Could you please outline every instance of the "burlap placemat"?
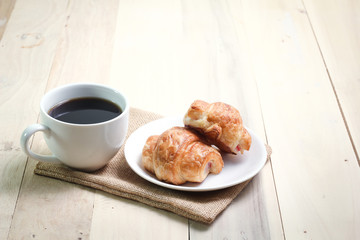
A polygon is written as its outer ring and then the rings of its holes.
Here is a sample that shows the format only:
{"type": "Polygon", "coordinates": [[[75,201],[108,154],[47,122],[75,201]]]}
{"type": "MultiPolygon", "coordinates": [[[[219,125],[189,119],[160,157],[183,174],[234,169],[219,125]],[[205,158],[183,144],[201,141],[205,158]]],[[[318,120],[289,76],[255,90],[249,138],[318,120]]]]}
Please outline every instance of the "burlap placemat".
{"type": "MultiPolygon", "coordinates": [[[[221,190],[215,191],[195,193],[197,192],[185,192],[173,190],[161,187],[151,183],[143,179],[133,172],[126,162],[124,155],[124,145],[110,162],[103,168],[95,172],[89,173],[78,171],[59,164],[55,164],[39,162],[34,171],[37,174],[54,178],[86,186],[107,192],[122,197],[138,201],[154,207],[170,211],[190,219],[208,224],[214,221],[217,215],[223,211],[251,180],[247,181],[235,186],[221,190]]],[[[161,116],[157,114],[133,108],[130,111],[129,128],[127,137],[139,127],[151,121],[161,118],[161,116]]],[[[272,153],[268,151],[268,156],[272,153]]]]}

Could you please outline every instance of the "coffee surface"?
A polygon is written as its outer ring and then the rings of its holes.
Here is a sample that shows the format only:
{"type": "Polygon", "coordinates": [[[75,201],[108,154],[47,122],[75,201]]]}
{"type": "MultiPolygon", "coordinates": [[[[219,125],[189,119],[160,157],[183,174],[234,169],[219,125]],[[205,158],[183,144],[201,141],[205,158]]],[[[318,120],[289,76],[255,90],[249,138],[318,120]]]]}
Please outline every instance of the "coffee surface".
{"type": "Polygon", "coordinates": [[[100,98],[90,97],[85,97],[83,98],[77,98],[68,100],[60,103],[51,108],[48,113],[51,117],[64,122],[78,124],[93,124],[107,121],[112,119],[118,116],[122,113],[122,109],[117,105],[111,101],[100,98]]]}

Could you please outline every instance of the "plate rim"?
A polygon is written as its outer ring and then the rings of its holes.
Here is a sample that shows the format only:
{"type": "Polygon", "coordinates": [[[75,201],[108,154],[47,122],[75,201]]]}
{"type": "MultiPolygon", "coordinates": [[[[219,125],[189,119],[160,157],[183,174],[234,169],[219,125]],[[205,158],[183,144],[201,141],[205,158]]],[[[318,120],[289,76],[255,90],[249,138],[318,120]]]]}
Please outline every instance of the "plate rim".
{"type": "MultiPolygon", "coordinates": [[[[258,167],[252,173],[248,175],[244,178],[240,178],[239,181],[232,181],[228,183],[223,184],[212,187],[211,186],[203,187],[193,187],[189,186],[175,185],[158,180],[154,175],[154,177],[148,176],[151,173],[145,174],[145,170],[140,167],[136,167],[137,163],[133,163],[134,161],[129,160],[127,156],[130,148],[128,143],[138,134],[140,134],[143,130],[148,128],[155,124],[156,125],[163,121],[168,122],[173,122],[177,123],[183,117],[179,116],[173,116],[171,117],[165,117],[151,121],[141,126],[131,133],[127,140],[125,144],[124,151],[124,155],[127,163],[133,171],[140,177],[156,185],[170,189],[181,191],[192,192],[199,192],[214,191],[231,187],[242,183],[252,178],[258,174],[265,165],[267,161],[267,155],[265,145],[261,139],[250,129],[247,127],[245,127],[248,131],[252,138],[256,138],[260,143],[260,150],[262,150],[263,154],[261,154],[258,167]],[[141,172],[137,172],[140,168],[141,172]]],[[[174,126],[180,126],[175,124],[174,124],[174,126]]],[[[143,146],[141,146],[142,151],[143,146]]]]}

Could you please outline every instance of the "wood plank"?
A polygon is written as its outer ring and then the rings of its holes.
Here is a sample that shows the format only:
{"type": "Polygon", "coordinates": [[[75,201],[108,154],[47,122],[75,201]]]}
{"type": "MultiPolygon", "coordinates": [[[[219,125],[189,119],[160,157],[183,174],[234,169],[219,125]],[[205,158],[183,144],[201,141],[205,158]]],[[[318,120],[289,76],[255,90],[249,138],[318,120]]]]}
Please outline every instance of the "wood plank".
{"type": "Polygon", "coordinates": [[[249,46],[251,52],[255,75],[258,85],[268,141],[273,148],[272,163],[279,200],[281,213],[286,239],[357,239],[360,235],[359,225],[360,221],[360,193],[357,187],[360,183],[360,174],[356,159],[331,85],[314,35],[304,8],[301,1],[290,1],[275,0],[271,1],[251,1],[244,4],[245,23],[247,33],[250,39],[249,46]]]}
{"type": "MultiPolygon", "coordinates": [[[[138,41],[151,42],[155,44],[156,40],[151,31],[156,23],[158,28],[164,27],[159,13],[165,13],[169,10],[167,14],[171,15],[178,10],[177,5],[166,1],[121,1],[119,7],[117,16],[113,55],[111,65],[111,71],[110,80],[108,84],[128,95],[131,107],[142,107],[139,103],[157,103],[145,100],[153,98],[153,94],[149,91],[143,95],[141,95],[145,87],[153,80],[149,78],[142,78],[135,81],[134,76],[146,74],[150,72],[143,72],[142,65],[151,57],[147,52],[155,50],[154,46],[149,47],[142,44],[138,41]],[[144,30],[146,32],[149,39],[137,39],[138,35],[143,33],[144,30]],[[148,21],[147,28],[143,24],[148,21]],[[147,51],[140,54],[143,51],[147,51]]],[[[105,238],[122,239],[140,239],[145,238],[168,239],[186,239],[188,236],[188,220],[166,211],[161,211],[136,202],[116,197],[106,194],[98,193],[95,198],[94,209],[94,216],[91,229],[90,239],[98,239],[105,234],[105,238]],[[110,224],[116,222],[119,224],[110,224]],[[104,226],[106,230],[104,234],[104,226]]],[[[170,17],[166,27],[174,23],[170,17]]],[[[160,83],[163,79],[159,78],[155,80],[160,83]]],[[[149,61],[149,65],[155,61],[149,61]]],[[[154,74],[158,71],[154,68],[154,74]]],[[[163,54],[160,50],[158,54],[163,54]]],[[[150,68],[156,64],[149,66],[150,68]]]]}
{"type": "Polygon", "coordinates": [[[359,66],[360,60],[360,24],[359,20],[360,10],[360,2],[352,0],[339,1],[335,0],[333,1],[304,1],[308,15],[315,33],[322,55],[332,82],[334,86],[337,96],[352,138],[354,147],[357,152],[357,159],[360,166],[359,152],[360,150],[360,110],[360,70],[359,66]]]}
{"type": "Polygon", "coordinates": [[[7,24],[8,22],[14,7],[16,0],[2,0],[0,3],[0,42],[1,40],[7,24]]]}
{"type": "Polygon", "coordinates": [[[145,239],[171,239],[175,240],[188,239],[187,222],[184,218],[169,212],[157,209],[131,200],[123,199],[107,193],[98,192],[95,199],[93,220],[91,230],[90,239],[145,239]]]}
{"type": "Polygon", "coordinates": [[[1,40],[0,55],[0,110],[1,116],[0,121],[0,125],[3,126],[0,130],[1,139],[0,146],[0,210],[1,219],[0,224],[0,239],[6,239],[9,231],[27,158],[21,151],[19,140],[22,130],[28,125],[36,122],[38,117],[40,99],[46,87],[46,82],[49,72],[61,24],[61,13],[66,6],[66,2],[57,3],[48,1],[46,5],[41,1],[33,1],[30,5],[28,1],[18,0],[7,23],[5,31],[1,40]],[[39,16],[38,11],[44,13],[39,16]],[[35,5],[37,11],[33,11],[35,5]]]}
{"type": "MultiPolygon", "coordinates": [[[[112,69],[111,82],[120,81],[127,81],[132,84],[123,84],[119,86],[129,95],[132,106],[160,113],[165,116],[174,115],[183,115],[194,99],[201,99],[209,101],[224,101],[237,107],[242,113],[245,121],[249,127],[253,129],[265,140],[265,136],[254,78],[246,63],[248,55],[244,43],[242,28],[235,25],[235,13],[239,8],[230,11],[226,4],[218,4],[207,1],[182,1],[181,5],[167,2],[154,1],[150,2],[129,2],[123,1],[120,9],[112,69]],[[127,23],[132,22],[131,28],[127,23]]],[[[203,239],[236,238],[244,236],[245,231],[249,238],[253,237],[259,239],[270,236],[276,239],[282,239],[282,229],[272,177],[270,164],[264,168],[261,174],[233,204],[209,227],[195,222],[190,223],[190,238],[203,239]],[[258,231],[254,231],[259,225],[263,227],[258,231]]]]}
{"type": "MultiPolygon", "coordinates": [[[[46,182],[31,175],[34,165],[27,168],[28,176],[25,177],[26,182],[31,182],[31,186],[35,185],[41,188],[45,183],[48,188],[60,189],[42,198],[62,199],[67,207],[64,211],[59,213],[58,220],[45,228],[41,225],[28,224],[26,228],[21,230],[22,234],[36,231],[36,236],[47,238],[60,237],[55,233],[61,228],[68,230],[61,235],[62,239],[66,233],[67,238],[92,238],[97,239],[104,234],[104,222],[112,222],[116,219],[123,221],[122,228],[117,224],[106,224],[110,235],[116,238],[123,238],[123,236],[141,236],[154,234],[154,229],[148,224],[141,227],[137,225],[139,218],[146,220],[150,223],[159,222],[162,227],[166,222],[168,227],[162,231],[164,238],[168,239],[169,234],[180,225],[177,217],[168,213],[154,215],[153,208],[149,211],[137,211],[134,215],[134,209],[127,207],[125,200],[98,192],[95,197],[95,201],[90,201],[91,195],[79,189],[73,191],[74,186],[57,181],[46,182]],[[79,210],[79,206],[74,206],[70,204],[80,198],[84,205],[79,210]],[[72,217],[72,221],[62,214],[65,212],[77,214],[72,217]],[[116,209],[121,209],[121,205],[126,207],[119,213],[116,209]],[[134,216],[133,221],[123,216],[134,216]],[[132,226],[137,226],[138,231],[133,231],[132,226]],[[107,208],[108,204],[117,208],[107,208]],[[80,196],[75,195],[78,190],[80,196]],[[168,221],[172,218],[176,221],[168,221]],[[65,193],[63,189],[68,189],[65,193]]],[[[73,82],[90,82],[107,83],[111,65],[113,40],[116,24],[118,1],[112,1],[104,5],[102,1],[98,1],[87,4],[83,2],[74,2],[70,4],[64,31],[60,39],[58,47],[52,68],[47,90],[60,85],[73,82]]],[[[31,210],[27,210],[29,215],[33,212],[40,211],[38,222],[51,217],[45,213],[51,213],[55,206],[47,202],[45,211],[33,206],[31,210]]],[[[28,209],[26,201],[31,187],[23,186],[23,195],[20,196],[18,205],[25,209],[28,209]]],[[[177,237],[187,236],[187,220],[181,219],[180,223],[185,231],[177,231],[177,237]]],[[[34,144],[43,152],[46,148],[40,139],[35,139],[34,144]]],[[[124,83],[115,81],[111,86],[118,88],[124,83]]],[[[20,220],[16,223],[21,224],[20,220]]]]}
{"type": "MultiPolygon", "coordinates": [[[[266,143],[266,141],[256,83],[252,69],[249,52],[247,48],[247,37],[243,24],[243,16],[238,13],[244,11],[238,1],[229,1],[225,3],[209,2],[207,4],[197,5],[189,1],[186,6],[188,18],[192,20],[185,22],[187,29],[192,29],[191,37],[205,25],[205,29],[209,29],[196,38],[198,45],[195,49],[206,43],[211,52],[204,54],[197,52],[193,54],[202,56],[201,63],[208,59],[212,59],[212,67],[205,68],[210,78],[214,78],[214,89],[215,101],[219,100],[230,103],[238,108],[242,115],[245,125],[255,131],[266,143]],[[203,6],[208,6],[208,11],[203,13],[203,6]],[[208,69],[213,69],[210,74],[208,69]]],[[[247,187],[219,217],[211,226],[206,226],[196,223],[191,223],[190,238],[199,239],[283,239],[283,234],[271,169],[271,165],[269,161],[264,168],[247,187]]],[[[209,80],[205,78],[202,84],[206,85],[209,80]]],[[[214,97],[210,95],[206,98],[214,97]]]]}
{"type": "MultiPolygon", "coordinates": [[[[92,216],[92,211],[94,202],[95,190],[45,177],[36,175],[33,172],[37,161],[29,159],[20,192],[9,234],[9,239],[89,239],[92,216]]],[[[47,153],[46,145],[41,136],[35,136],[33,150],[37,152],[47,153]]]]}
{"type": "MultiPolygon", "coordinates": [[[[181,4],[179,1],[171,2],[161,0],[145,1],[140,0],[136,1],[122,1],[119,11],[117,28],[111,72],[111,84],[115,84],[120,83],[120,90],[128,94],[130,104],[134,107],[142,108],[165,115],[179,114],[175,106],[171,107],[165,104],[155,104],[155,101],[162,99],[176,104],[176,99],[182,99],[183,94],[187,94],[194,89],[189,87],[187,93],[181,91],[177,91],[177,86],[181,87],[181,80],[187,79],[182,75],[187,72],[183,69],[185,58],[180,55],[181,51],[188,51],[181,42],[182,32],[182,21],[181,4]]],[[[185,112],[186,108],[183,106],[181,112],[185,112]]]]}
{"type": "Polygon", "coordinates": [[[105,2],[96,0],[91,2],[85,1],[78,1],[70,2],[68,7],[70,11],[67,14],[62,34],[59,39],[59,43],[52,68],[47,89],[49,90],[60,85],[77,82],[92,82],[105,84],[109,82],[109,78],[116,25],[118,1],[114,0],[109,0],[105,2]]]}
{"type": "MultiPolygon", "coordinates": [[[[68,4],[63,14],[62,32],[58,37],[58,43],[50,73],[46,91],[63,84],[78,82],[91,82],[106,83],[110,70],[110,63],[112,55],[113,38],[115,27],[118,1],[109,1],[105,4],[101,1],[75,1],[68,4]]],[[[95,190],[64,182],[34,175],[33,171],[35,167],[36,161],[29,160],[19,198],[11,230],[10,238],[18,239],[24,237],[31,236],[44,239],[89,239],[92,222],[94,205],[95,190]],[[24,216],[32,216],[33,222],[24,220],[24,216]],[[61,210],[55,210],[61,205],[61,210]]],[[[48,151],[46,145],[41,136],[36,136],[33,144],[35,151],[44,153],[48,151]]],[[[99,223],[103,224],[100,218],[99,223]]]]}

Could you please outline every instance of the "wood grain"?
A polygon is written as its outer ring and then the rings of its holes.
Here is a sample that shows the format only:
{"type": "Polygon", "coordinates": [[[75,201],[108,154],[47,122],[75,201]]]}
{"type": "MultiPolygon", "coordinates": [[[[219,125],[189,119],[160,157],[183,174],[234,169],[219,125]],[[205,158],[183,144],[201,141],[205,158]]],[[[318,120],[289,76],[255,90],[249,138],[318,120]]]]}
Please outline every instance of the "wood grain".
{"type": "MultiPolygon", "coordinates": [[[[214,90],[214,96],[208,95],[204,97],[213,101],[224,101],[237,107],[242,115],[245,125],[254,130],[266,143],[261,111],[256,84],[251,64],[248,60],[250,56],[247,48],[248,40],[242,21],[242,15],[238,13],[243,11],[242,6],[234,2],[229,3],[203,2],[200,6],[191,2],[186,2],[186,16],[193,21],[187,23],[187,29],[203,29],[201,36],[194,31],[186,31],[186,38],[193,39],[194,49],[198,49],[202,45],[207,45],[212,51],[202,55],[200,51],[194,51],[194,55],[202,56],[203,59],[199,59],[198,65],[204,64],[210,58],[213,63],[207,67],[199,68],[198,72],[205,74],[211,69],[215,83],[214,90]]],[[[221,215],[210,227],[195,223],[191,223],[190,234],[190,239],[219,239],[223,238],[232,239],[281,239],[283,235],[280,217],[278,210],[277,199],[273,182],[270,161],[260,173],[238,197],[221,215]],[[226,232],[222,231],[223,225],[227,228],[226,232]]],[[[206,86],[210,79],[204,79],[201,85],[206,86]]],[[[199,79],[189,80],[189,84],[199,79]]],[[[189,78],[194,71],[189,74],[189,78]]]]}
{"type": "MultiPolygon", "coordinates": [[[[166,10],[170,11],[169,16],[171,16],[172,10],[178,10],[177,5],[163,1],[154,1],[150,3],[146,1],[121,1],[119,7],[116,23],[116,28],[114,38],[114,48],[112,51],[111,65],[109,85],[119,90],[128,96],[131,107],[139,107],[150,111],[154,108],[144,108],[144,104],[149,105],[153,107],[159,105],[157,101],[162,99],[165,96],[158,94],[159,98],[153,97],[155,93],[149,92],[151,83],[156,83],[151,89],[159,85],[160,81],[165,84],[169,79],[157,78],[152,78],[153,75],[157,74],[159,67],[167,67],[159,65],[158,58],[154,54],[157,52],[159,56],[167,53],[162,50],[161,45],[151,46],[150,43],[157,44],[156,39],[158,34],[157,29],[163,29],[164,25],[170,28],[172,23],[170,17],[168,22],[162,22],[160,14],[166,10]]],[[[186,219],[164,211],[159,212],[151,208],[138,203],[103,194],[96,195],[94,206],[94,220],[92,224],[91,239],[97,239],[104,234],[104,222],[106,222],[106,228],[110,235],[106,235],[106,237],[117,239],[138,239],[155,237],[157,239],[185,239],[188,235],[188,220],[186,219]],[[115,220],[118,224],[109,224],[115,220]]]]}
{"type": "Polygon", "coordinates": [[[341,1],[340,0],[327,2],[323,1],[304,1],[311,24],[313,28],[325,64],[331,81],[348,128],[349,135],[352,139],[354,149],[357,154],[357,159],[360,166],[359,152],[360,150],[360,128],[359,124],[360,120],[360,70],[359,66],[360,58],[360,24],[359,20],[360,10],[360,2],[351,0],[341,1]]]}
{"type": "Polygon", "coordinates": [[[5,29],[10,17],[15,4],[16,0],[2,0],[0,3],[0,42],[1,40],[5,29]]]}
{"type": "Polygon", "coordinates": [[[107,84],[109,82],[109,78],[114,40],[114,35],[116,28],[116,20],[118,11],[118,1],[112,0],[107,0],[106,4],[101,1],[73,1],[69,2],[68,9],[66,13],[66,20],[63,25],[63,30],[59,40],[55,57],[52,67],[47,90],[54,88],[60,85],[77,82],[91,82],[107,84]]]}
{"type": "Polygon", "coordinates": [[[60,17],[67,3],[62,3],[48,2],[44,4],[39,1],[34,1],[30,4],[26,1],[18,0],[7,23],[5,31],[1,40],[0,55],[0,107],[1,115],[0,122],[2,127],[0,129],[1,140],[0,147],[0,168],[1,172],[0,177],[0,207],[1,211],[0,230],[0,239],[6,239],[9,231],[22,179],[27,157],[21,152],[19,141],[22,130],[28,125],[37,121],[39,108],[39,101],[45,89],[53,55],[56,45],[61,23],[60,17]],[[23,46],[29,46],[42,40],[47,39],[42,44],[35,47],[27,48],[23,46]],[[45,13],[39,17],[37,12],[31,10],[35,5],[38,11],[45,13]],[[49,9],[52,9],[51,14],[49,9]]]}
{"type": "Polygon", "coordinates": [[[353,189],[360,183],[359,168],[335,97],[320,52],[307,16],[301,2],[295,1],[271,1],[271,8],[262,1],[253,1],[245,6],[247,33],[252,40],[250,44],[255,75],[257,80],[268,141],[273,148],[272,163],[274,175],[279,201],[285,236],[288,239],[310,238],[315,239],[338,239],[343,238],[356,239],[359,235],[359,229],[355,228],[359,220],[359,204],[353,204],[360,201],[360,192],[353,189]],[[339,202],[343,207],[339,209],[339,202]]]}
{"type": "MultiPolygon", "coordinates": [[[[33,172],[37,161],[29,159],[20,192],[9,235],[9,239],[89,239],[92,217],[92,212],[95,194],[95,190],[68,183],[65,183],[57,180],[36,175],[33,172]]],[[[36,136],[33,143],[38,147],[33,147],[33,151],[46,153],[46,145],[44,141],[41,141],[42,136],[36,136]]]]}
{"type": "Polygon", "coordinates": [[[94,210],[90,239],[165,239],[175,239],[173,240],[187,239],[188,235],[188,223],[187,219],[169,212],[157,209],[131,200],[123,199],[106,193],[98,192],[95,197],[94,210]]]}
{"type": "MultiPolygon", "coordinates": [[[[231,8],[225,4],[219,4],[207,1],[196,2],[186,1],[180,2],[182,7],[157,0],[150,5],[145,3],[123,2],[120,8],[112,68],[111,81],[130,81],[134,84],[124,84],[120,86],[129,97],[133,106],[157,112],[166,116],[173,115],[183,116],[194,99],[201,99],[209,101],[224,101],[237,107],[243,115],[244,121],[249,127],[253,129],[265,140],[265,136],[256,86],[250,66],[247,61],[248,55],[242,26],[236,24],[235,12],[239,10],[239,6],[231,12],[231,8]],[[126,23],[132,22],[131,29],[126,23]]],[[[199,239],[224,238],[235,239],[245,235],[258,239],[272,237],[280,240],[282,236],[282,230],[270,164],[265,167],[260,177],[249,186],[248,194],[239,196],[240,201],[236,201],[210,226],[205,226],[194,222],[190,222],[190,238],[199,239]],[[258,231],[252,231],[259,225],[264,226],[258,231]],[[221,229],[226,224],[226,233],[221,229]]]]}
{"type": "MultiPolygon", "coordinates": [[[[360,193],[358,189],[360,182],[359,154],[360,138],[359,61],[360,63],[359,1],[351,0],[314,1],[302,0],[208,1],[123,0],[91,1],[0,0],[0,235],[0,239],[141,239],[145,238],[168,239],[360,239],[360,193]],[[159,113],[164,116],[183,115],[193,100],[198,99],[227,102],[240,110],[246,126],[254,131],[273,148],[272,159],[222,214],[209,226],[190,221],[174,214],[94,190],[33,174],[36,161],[28,158],[20,150],[19,139],[23,128],[38,121],[40,99],[44,93],[60,85],[76,82],[93,82],[107,84],[123,92],[128,96],[131,106],[159,113]]],[[[32,140],[32,150],[43,153],[49,153],[41,134],[37,134],[32,140]]]]}
{"type": "MultiPolygon", "coordinates": [[[[55,58],[52,64],[47,85],[47,91],[57,86],[73,82],[106,82],[106,76],[109,72],[110,66],[107,62],[111,61],[112,39],[116,21],[113,19],[117,11],[117,1],[108,2],[104,5],[101,0],[88,3],[76,1],[70,2],[62,12],[62,22],[60,26],[60,33],[56,47],[55,58]],[[108,24],[112,24],[113,28],[108,24]]],[[[21,191],[14,216],[13,225],[9,237],[16,239],[28,236],[34,236],[45,239],[90,239],[90,231],[94,206],[94,197],[95,190],[91,190],[54,180],[45,180],[33,174],[36,161],[32,161],[27,166],[21,191]],[[34,221],[30,223],[23,220],[22,215],[32,216],[34,221]],[[51,191],[37,191],[33,189],[51,189],[51,191]],[[55,211],[59,206],[63,206],[61,211],[55,211]],[[56,221],[47,222],[49,219],[56,219],[56,221]],[[63,229],[60,236],[59,229],[63,229]],[[30,194],[35,192],[39,194],[30,194]]],[[[37,152],[48,152],[46,145],[41,137],[35,137],[33,150],[37,152]]]]}

